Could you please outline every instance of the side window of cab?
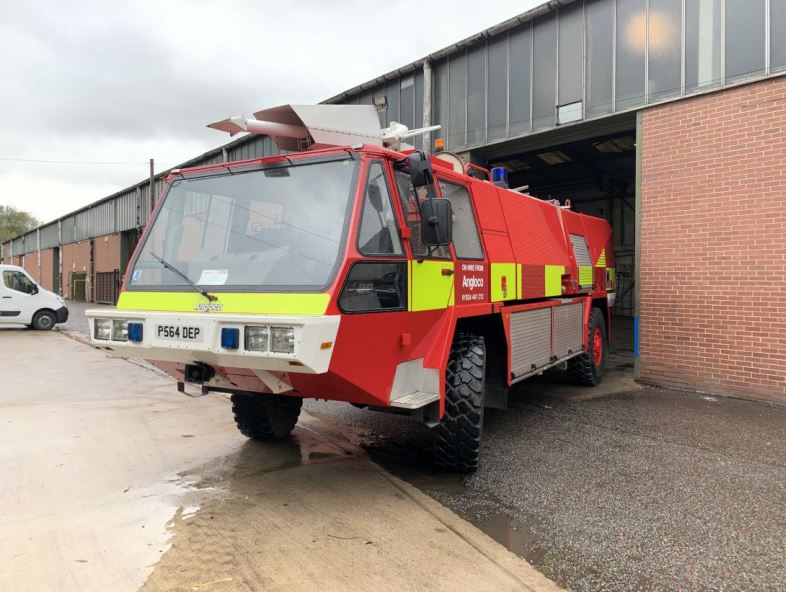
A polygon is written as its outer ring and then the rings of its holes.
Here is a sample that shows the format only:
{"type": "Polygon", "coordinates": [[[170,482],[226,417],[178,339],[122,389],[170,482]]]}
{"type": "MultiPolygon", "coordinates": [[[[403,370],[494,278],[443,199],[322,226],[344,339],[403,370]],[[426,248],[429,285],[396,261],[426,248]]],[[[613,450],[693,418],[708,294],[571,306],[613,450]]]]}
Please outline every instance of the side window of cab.
{"type": "MultiPolygon", "coordinates": [[[[422,241],[420,213],[420,203],[427,198],[426,187],[421,187],[416,190],[412,184],[409,174],[396,170],[395,175],[399,196],[406,221],[412,230],[410,242],[414,257],[426,257],[428,253],[428,248],[422,241]]],[[[450,252],[448,246],[441,246],[433,250],[430,257],[440,259],[451,259],[450,252]]]]}
{"type": "Polygon", "coordinates": [[[453,214],[453,244],[457,259],[483,259],[484,255],[475,215],[468,189],[460,184],[438,179],[440,194],[451,202],[453,214]]]}
{"type": "Polygon", "coordinates": [[[3,281],[6,288],[19,292],[27,294],[32,294],[34,291],[34,284],[23,272],[12,270],[3,270],[3,281]]]}
{"type": "Polygon", "coordinates": [[[384,169],[381,162],[374,162],[369,165],[365,196],[361,214],[361,219],[358,237],[358,249],[364,256],[403,256],[403,250],[391,200],[391,193],[388,186],[384,169]]]}
{"type": "Polygon", "coordinates": [[[342,288],[338,302],[339,308],[345,313],[367,313],[405,311],[407,306],[407,264],[393,206],[392,195],[383,163],[376,161],[369,164],[365,193],[362,206],[357,241],[357,251],[366,258],[353,263],[342,288]]]}

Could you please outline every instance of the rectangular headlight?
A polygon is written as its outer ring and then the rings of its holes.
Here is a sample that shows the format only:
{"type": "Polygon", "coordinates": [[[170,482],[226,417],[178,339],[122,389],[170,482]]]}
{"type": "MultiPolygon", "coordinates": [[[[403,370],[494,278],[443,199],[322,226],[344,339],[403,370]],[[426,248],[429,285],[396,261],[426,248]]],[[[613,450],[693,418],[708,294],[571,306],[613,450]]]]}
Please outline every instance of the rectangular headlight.
{"type": "Polygon", "coordinates": [[[248,351],[257,351],[264,352],[269,351],[270,332],[270,328],[266,326],[246,326],[244,331],[245,337],[245,349],[248,351]]]}
{"type": "Polygon", "coordinates": [[[109,340],[112,332],[112,319],[96,319],[94,323],[94,338],[97,340],[109,340]]]}
{"type": "Polygon", "coordinates": [[[271,351],[277,353],[294,353],[294,328],[290,327],[277,327],[271,327],[271,351]]]}
{"type": "Polygon", "coordinates": [[[120,341],[124,342],[128,340],[128,320],[113,320],[112,325],[112,340],[116,341],[120,341]]]}

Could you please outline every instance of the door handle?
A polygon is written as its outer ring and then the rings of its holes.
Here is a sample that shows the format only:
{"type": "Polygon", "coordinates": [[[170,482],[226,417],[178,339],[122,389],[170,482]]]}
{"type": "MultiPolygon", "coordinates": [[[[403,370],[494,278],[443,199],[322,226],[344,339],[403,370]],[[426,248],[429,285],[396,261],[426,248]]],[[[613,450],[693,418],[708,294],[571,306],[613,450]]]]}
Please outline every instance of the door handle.
{"type": "Polygon", "coordinates": [[[1,298],[6,299],[10,299],[13,297],[9,296],[4,296],[1,298]]]}

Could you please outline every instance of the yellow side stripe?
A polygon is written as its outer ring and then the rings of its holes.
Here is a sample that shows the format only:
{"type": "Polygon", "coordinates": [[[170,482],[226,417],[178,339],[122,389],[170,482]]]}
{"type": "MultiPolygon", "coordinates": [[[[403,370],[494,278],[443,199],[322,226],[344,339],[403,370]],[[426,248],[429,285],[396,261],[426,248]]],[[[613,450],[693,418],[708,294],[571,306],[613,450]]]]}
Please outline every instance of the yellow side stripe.
{"type": "Polygon", "coordinates": [[[562,276],[565,272],[565,266],[549,265],[545,265],[545,297],[560,296],[562,295],[562,276]]]}
{"type": "Polygon", "coordinates": [[[596,264],[596,267],[602,268],[606,267],[606,256],[605,249],[603,249],[600,255],[596,264]]]}
{"type": "MultiPolygon", "coordinates": [[[[325,293],[229,293],[216,292],[217,299],[213,304],[222,307],[215,312],[230,313],[300,315],[325,315],[331,296],[325,293]]],[[[118,310],[131,310],[177,312],[194,312],[209,302],[200,294],[189,292],[150,292],[126,291],[120,295],[117,306],[118,310]]]]}

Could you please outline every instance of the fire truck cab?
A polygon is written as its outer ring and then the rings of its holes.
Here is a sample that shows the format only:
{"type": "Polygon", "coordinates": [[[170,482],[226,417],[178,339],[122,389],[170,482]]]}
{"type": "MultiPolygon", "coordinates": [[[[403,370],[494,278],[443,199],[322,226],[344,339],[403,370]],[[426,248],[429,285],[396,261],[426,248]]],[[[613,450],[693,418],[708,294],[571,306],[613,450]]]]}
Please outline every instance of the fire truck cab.
{"type": "Polygon", "coordinates": [[[484,408],[506,408],[509,386],[558,365],[580,384],[597,385],[605,367],[615,272],[609,223],[499,186],[480,168],[467,169],[455,156],[386,147],[384,142],[320,147],[311,133],[306,151],[272,157],[171,171],[156,210],[130,262],[116,311],[88,311],[93,344],[116,356],[144,358],[177,379],[179,390],[230,392],[236,422],[242,434],[261,441],[287,437],[296,424],[303,398],[338,400],[373,409],[407,414],[435,428],[435,462],[451,470],[472,471],[479,464],[484,408]]]}

